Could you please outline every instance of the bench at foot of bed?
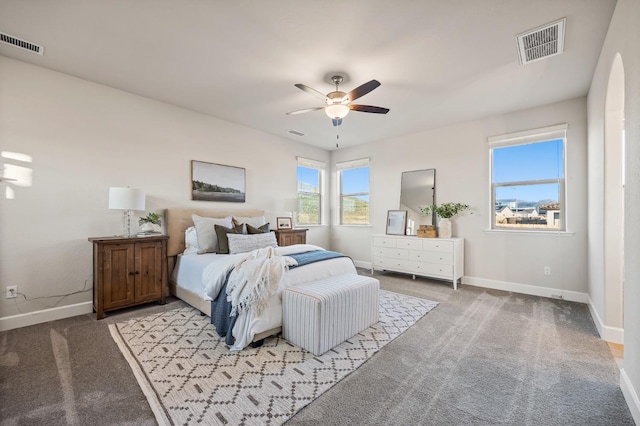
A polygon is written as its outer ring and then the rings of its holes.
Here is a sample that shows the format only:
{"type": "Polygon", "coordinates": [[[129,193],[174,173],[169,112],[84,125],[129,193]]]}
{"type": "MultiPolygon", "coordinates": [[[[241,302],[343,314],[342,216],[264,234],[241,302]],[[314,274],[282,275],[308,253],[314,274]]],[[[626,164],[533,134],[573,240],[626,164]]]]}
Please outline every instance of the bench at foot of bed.
{"type": "Polygon", "coordinates": [[[318,356],[374,324],[378,321],[379,303],[379,281],[374,278],[353,274],[346,274],[287,288],[283,293],[283,337],[291,343],[301,347],[318,356]]]}

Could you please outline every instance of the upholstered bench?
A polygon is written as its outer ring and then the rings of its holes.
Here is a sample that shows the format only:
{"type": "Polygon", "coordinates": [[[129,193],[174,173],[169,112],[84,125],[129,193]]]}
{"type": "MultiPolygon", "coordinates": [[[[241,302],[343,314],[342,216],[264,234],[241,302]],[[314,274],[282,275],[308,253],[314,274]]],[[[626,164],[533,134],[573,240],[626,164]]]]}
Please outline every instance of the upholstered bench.
{"type": "Polygon", "coordinates": [[[315,355],[320,355],[374,324],[378,321],[379,303],[379,281],[373,278],[354,274],[344,274],[287,288],[283,293],[283,337],[290,342],[307,350],[315,355]]]}

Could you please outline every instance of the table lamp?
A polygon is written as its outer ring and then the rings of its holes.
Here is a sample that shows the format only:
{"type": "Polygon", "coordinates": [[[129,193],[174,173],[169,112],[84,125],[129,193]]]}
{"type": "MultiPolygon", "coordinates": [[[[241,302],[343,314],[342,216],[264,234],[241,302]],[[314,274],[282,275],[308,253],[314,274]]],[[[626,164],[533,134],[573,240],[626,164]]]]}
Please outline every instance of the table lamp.
{"type": "Polygon", "coordinates": [[[131,218],[134,210],[145,210],[145,192],[139,189],[127,187],[109,187],[109,209],[123,210],[123,237],[130,237],[134,236],[131,232],[131,218]]]}

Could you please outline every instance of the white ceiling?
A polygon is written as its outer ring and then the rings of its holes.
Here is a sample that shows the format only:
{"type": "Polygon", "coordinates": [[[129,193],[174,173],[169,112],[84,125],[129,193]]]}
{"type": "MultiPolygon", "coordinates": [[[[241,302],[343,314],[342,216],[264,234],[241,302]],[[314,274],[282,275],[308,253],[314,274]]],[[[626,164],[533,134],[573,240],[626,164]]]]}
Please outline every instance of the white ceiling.
{"type": "Polygon", "coordinates": [[[223,1],[125,0],[1,0],[0,5],[0,31],[44,46],[44,57],[0,43],[0,54],[149,98],[159,100],[287,138],[331,150],[336,148],[336,129],[323,111],[291,116],[285,112],[322,105],[322,101],[294,87],[299,82],[325,93],[333,90],[329,77],[336,72],[347,76],[341,90],[348,91],[374,78],[383,85],[354,102],[391,108],[387,115],[351,112],[338,129],[341,148],[505,112],[513,111],[586,95],[615,4],[615,0],[322,0],[223,1]],[[564,17],[566,21],[565,54],[520,66],[514,35],[564,17]],[[305,136],[291,135],[290,130],[302,132],[305,136]]]}

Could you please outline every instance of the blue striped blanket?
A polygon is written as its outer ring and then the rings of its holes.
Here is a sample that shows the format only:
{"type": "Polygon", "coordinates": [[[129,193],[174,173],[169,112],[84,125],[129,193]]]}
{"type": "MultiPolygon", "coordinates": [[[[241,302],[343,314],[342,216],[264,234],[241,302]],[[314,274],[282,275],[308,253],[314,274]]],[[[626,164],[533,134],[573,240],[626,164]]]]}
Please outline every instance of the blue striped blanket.
{"type": "MultiPolygon", "coordinates": [[[[237,316],[231,316],[230,313],[232,309],[231,303],[227,299],[227,291],[226,293],[227,284],[231,271],[229,271],[225,279],[224,285],[215,300],[211,301],[211,323],[215,325],[216,331],[221,337],[225,337],[225,343],[231,346],[235,341],[232,332],[237,316]]],[[[290,266],[290,269],[318,262],[341,257],[347,257],[346,255],[338,252],[323,250],[315,250],[306,252],[287,255],[297,260],[297,266],[290,266]]]]}

